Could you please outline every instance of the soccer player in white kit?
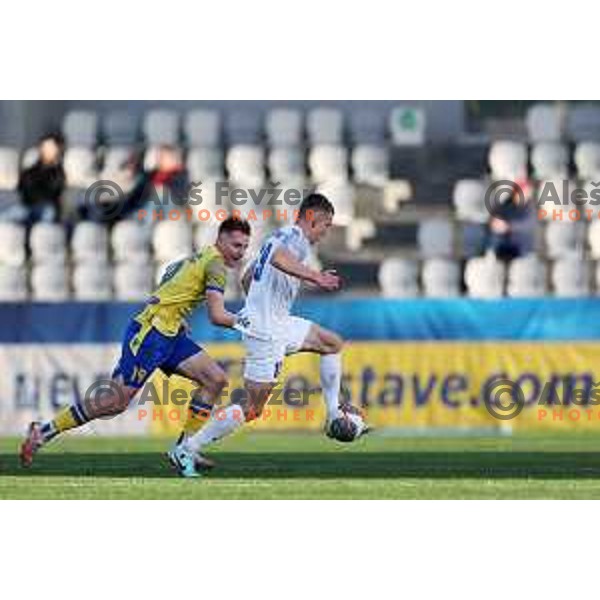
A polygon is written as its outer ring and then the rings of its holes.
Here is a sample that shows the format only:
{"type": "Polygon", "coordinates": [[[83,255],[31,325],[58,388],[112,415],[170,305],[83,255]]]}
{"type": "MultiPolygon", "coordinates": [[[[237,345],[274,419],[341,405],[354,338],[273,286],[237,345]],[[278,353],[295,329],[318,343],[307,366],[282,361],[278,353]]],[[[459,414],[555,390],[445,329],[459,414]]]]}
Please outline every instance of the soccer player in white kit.
{"type": "Polygon", "coordinates": [[[285,355],[301,352],[312,352],[320,355],[320,378],[327,411],[327,424],[339,416],[339,396],[342,372],[341,354],[343,342],[340,336],[308,320],[290,315],[290,311],[303,281],[327,291],[336,291],[340,286],[340,278],[332,271],[318,271],[308,266],[312,246],[318,243],[331,227],[335,208],[324,195],[313,193],[303,200],[296,223],[278,230],[266,238],[255,260],[247,271],[243,282],[247,292],[245,305],[238,315],[247,333],[243,337],[246,353],[244,377],[247,395],[243,404],[232,404],[214,414],[198,433],[181,441],[181,460],[188,461],[192,456],[199,468],[212,466],[211,462],[200,454],[207,445],[228,435],[247,422],[260,416],[279,375],[285,355]]]}

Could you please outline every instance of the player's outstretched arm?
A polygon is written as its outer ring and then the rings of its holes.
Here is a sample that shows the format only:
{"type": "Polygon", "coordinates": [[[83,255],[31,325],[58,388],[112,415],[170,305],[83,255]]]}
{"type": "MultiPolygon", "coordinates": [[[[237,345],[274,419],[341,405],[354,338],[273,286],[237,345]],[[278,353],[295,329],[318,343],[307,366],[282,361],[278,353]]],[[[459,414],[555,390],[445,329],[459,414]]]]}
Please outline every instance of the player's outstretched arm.
{"type": "Polygon", "coordinates": [[[340,286],[340,278],[335,274],[329,271],[321,272],[311,268],[298,261],[289,251],[284,248],[278,248],[273,254],[271,260],[272,265],[287,274],[298,278],[309,283],[312,283],[324,290],[331,291],[337,290],[340,286]]]}
{"type": "Polygon", "coordinates": [[[217,291],[209,290],[207,293],[207,298],[206,302],[210,321],[215,325],[235,329],[241,333],[255,337],[259,339],[268,339],[253,331],[251,328],[250,320],[245,316],[241,314],[234,314],[228,311],[224,305],[224,298],[222,293],[217,291]]]}
{"type": "Polygon", "coordinates": [[[208,313],[210,321],[215,325],[225,327],[233,328],[236,323],[236,316],[225,308],[224,301],[224,296],[222,292],[214,290],[208,290],[206,294],[206,300],[208,313]]]}

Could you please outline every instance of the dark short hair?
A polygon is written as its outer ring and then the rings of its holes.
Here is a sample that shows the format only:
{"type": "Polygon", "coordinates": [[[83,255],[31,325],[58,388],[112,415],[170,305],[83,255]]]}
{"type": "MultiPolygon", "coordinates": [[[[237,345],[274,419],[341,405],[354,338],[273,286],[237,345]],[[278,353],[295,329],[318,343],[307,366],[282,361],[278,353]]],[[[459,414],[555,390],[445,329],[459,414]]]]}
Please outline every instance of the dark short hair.
{"type": "Polygon", "coordinates": [[[332,216],[336,213],[333,205],[323,194],[315,193],[311,193],[304,198],[299,210],[299,218],[303,218],[308,211],[321,211],[329,214],[332,216]]]}
{"type": "Polygon", "coordinates": [[[228,217],[219,225],[218,235],[231,232],[238,231],[249,236],[251,235],[251,228],[249,222],[245,220],[235,217],[228,217]]]}
{"type": "Polygon", "coordinates": [[[38,140],[38,145],[46,141],[52,141],[56,143],[61,149],[65,147],[65,140],[63,135],[59,132],[52,132],[41,136],[38,140]]]}
{"type": "Polygon", "coordinates": [[[173,145],[169,144],[162,144],[157,148],[161,151],[166,151],[176,153],[177,151],[177,147],[173,145]]]}

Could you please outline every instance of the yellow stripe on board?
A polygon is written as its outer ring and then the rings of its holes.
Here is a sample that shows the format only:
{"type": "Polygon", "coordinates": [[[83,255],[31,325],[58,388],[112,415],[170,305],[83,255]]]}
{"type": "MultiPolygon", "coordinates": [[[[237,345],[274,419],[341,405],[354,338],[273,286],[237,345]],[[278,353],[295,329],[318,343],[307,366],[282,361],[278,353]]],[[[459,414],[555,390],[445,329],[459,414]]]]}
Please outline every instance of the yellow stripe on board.
{"type": "MultiPolygon", "coordinates": [[[[408,343],[363,342],[349,344],[344,353],[344,379],[345,397],[366,410],[371,424],[380,427],[485,427],[508,424],[514,429],[561,429],[600,428],[600,343],[496,342],[412,342],[408,343]],[[523,395],[525,408],[514,419],[500,420],[491,416],[484,404],[485,390],[490,400],[499,392],[499,415],[510,415],[513,411],[509,387],[497,385],[499,377],[515,382],[523,395]]],[[[307,354],[289,357],[280,382],[295,392],[280,387],[270,404],[267,414],[252,425],[258,429],[321,429],[324,413],[319,386],[319,357],[307,354]]],[[[181,427],[172,403],[162,404],[176,390],[190,392],[191,383],[176,376],[167,381],[161,373],[154,375],[159,401],[146,399],[136,410],[146,409],[151,431],[158,433],[173,433],[181,427]]],[[[212,356],[224,362],[230,378],[229,392],[242,386],[243,347],[238,344],[217,344],[206,347],[212,356]]],[[[185,407],[178,406],[181,414],[185,414],[185,407]]],[[[229,396],[223,399],[223,404],[229,403],[229,396]]]]}

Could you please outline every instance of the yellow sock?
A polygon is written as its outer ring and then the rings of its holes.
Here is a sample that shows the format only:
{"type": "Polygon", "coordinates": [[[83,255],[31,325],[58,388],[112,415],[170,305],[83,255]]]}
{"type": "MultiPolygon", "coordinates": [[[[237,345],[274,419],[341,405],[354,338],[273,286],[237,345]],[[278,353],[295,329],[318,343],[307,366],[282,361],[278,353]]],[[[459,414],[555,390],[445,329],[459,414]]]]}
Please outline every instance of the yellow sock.
{"type": "Polygon", "coordinates": [[[60,433],[77,427],[87,422],[88,420],[79,404],[73,404],[60,410],[54,419],[42,425],[42,434],[45,442],[49,441],[60,433]]]}
{"type": "Polygon", "coordinates": [[[55,429],[59,433],[73,428],[77,426],[77,421],[71,411],[71,407],[64,407],[53,420],[53,424],[55,429]]]}
{"type": "Polygon", "coordinates": [[[183,431],[186,436],[191,436],[201,429],[204,424],[211,417],[212,405],[207,403],[200,397],[197,398],[192,398],[188,407],[187,416],[183,429],[183,431]]]}

